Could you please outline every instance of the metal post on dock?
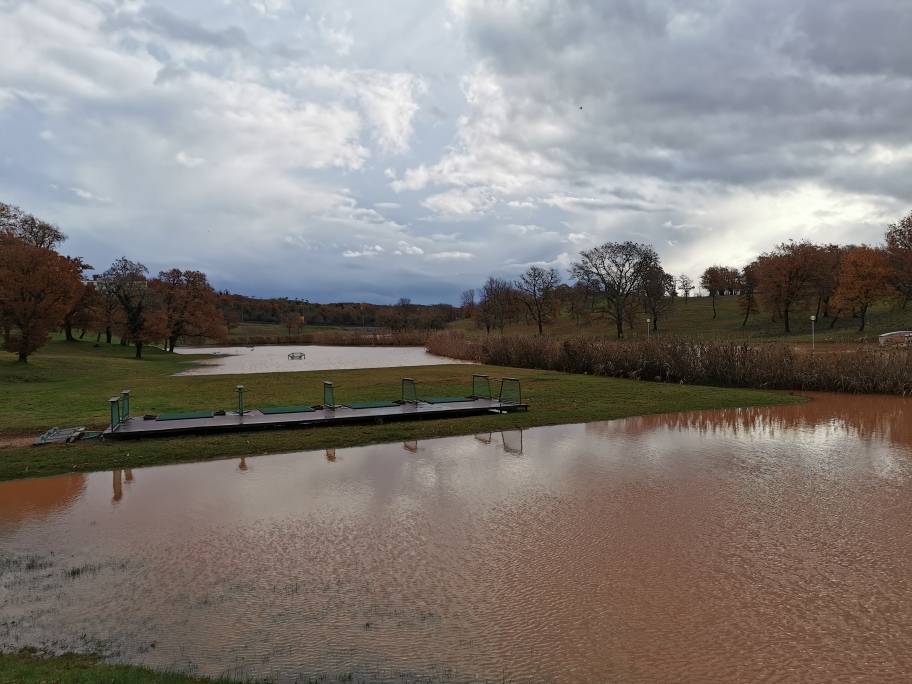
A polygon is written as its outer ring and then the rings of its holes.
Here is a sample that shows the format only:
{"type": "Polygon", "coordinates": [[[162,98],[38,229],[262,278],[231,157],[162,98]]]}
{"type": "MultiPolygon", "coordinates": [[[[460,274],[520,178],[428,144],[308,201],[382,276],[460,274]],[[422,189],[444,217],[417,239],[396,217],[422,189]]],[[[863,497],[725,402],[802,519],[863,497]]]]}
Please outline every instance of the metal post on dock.
{"type": "Polygon", "coordinates": [[[335,408],[334,393],[334,387],[332,381],[323,381],[323,403],[324,409],[332,410],[335,408]]]}
{"type": "Polygon", "coordinates": [[[120,397],[113,397],[109,399],[111,418],[111,431],[115,430],[120,424],[119,405],[120,397]]]}
{"type": "Polygon", "coordinates": [[[244,385],[237,385],[236,388],[238,403],[238,415],[242,417],[245,413],[244,406],[244,395],[246,391],[244,385]]]}
{"type": "Polygon", "coordinates": [[[120,411],[121,415],[120,417],[122,421],[127,420],[130,416],[130,390],[122,390],[121,395],[121,404],[120,411]]]}

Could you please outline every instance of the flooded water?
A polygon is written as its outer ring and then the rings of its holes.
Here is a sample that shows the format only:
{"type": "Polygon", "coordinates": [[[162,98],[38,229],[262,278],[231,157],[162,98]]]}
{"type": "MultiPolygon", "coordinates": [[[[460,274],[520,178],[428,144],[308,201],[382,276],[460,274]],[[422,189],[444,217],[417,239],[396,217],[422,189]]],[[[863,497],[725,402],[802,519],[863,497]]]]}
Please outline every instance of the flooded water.
{"type": "Polygon", "coordinates": [[[465,362],[430,354],[422,347],[383,347],[373,346],[361,347],[305,345],[266,345],[253,347],[177,347],[174,352],[181,354],[215,354],[217,358],[207,359],[176,375],[206,375],[281,372],[435,365],[465,362]],[[304,359],[290,359],[289,354],[304,352],[304,359]]]}
{"type": "Polygon", "coordinates": [[[0,650],[25,646],[103,651],[116,660],[207,674],[278,679],[357,677],[395,681],[706,681],[775,680],[908,681],[912,662],[912,402],[898,398],[821,396],[808,405],[669,415],[466,437],[0,483],[0,650]]]}

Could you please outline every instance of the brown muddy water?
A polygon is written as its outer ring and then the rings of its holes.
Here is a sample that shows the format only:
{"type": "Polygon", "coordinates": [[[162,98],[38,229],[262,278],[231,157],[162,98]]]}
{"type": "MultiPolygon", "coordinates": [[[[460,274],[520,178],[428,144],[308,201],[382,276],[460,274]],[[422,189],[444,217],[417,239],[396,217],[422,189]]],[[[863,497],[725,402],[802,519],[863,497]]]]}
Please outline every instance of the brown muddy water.
{"type": "Polygon", "coordinates": [[[912,402],[900,398],[821,395],[807,405],[667,415],[518,432],[0,483],[0,649],[94,650],[119,661],[206,674],[295,680],[308,677],[422,681],[703,681],[782,680],[909,681],[912,661],[912,402]]]}

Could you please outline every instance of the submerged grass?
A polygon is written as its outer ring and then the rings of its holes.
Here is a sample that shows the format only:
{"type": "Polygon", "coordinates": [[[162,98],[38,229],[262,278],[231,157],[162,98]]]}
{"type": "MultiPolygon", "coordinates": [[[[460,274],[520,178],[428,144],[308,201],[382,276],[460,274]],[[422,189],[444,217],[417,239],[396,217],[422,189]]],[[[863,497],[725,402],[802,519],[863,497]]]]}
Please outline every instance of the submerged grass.
{"type": "Polygon", "coordinates": [[[200,684],[215,680],[192,677],[176,673],[162,673],[136,667],[105,664],[94,656],[70,654],[59,656],[43,656],[32,650],[24,650],[17,653],[4,654],[0,653],[0,684],[96,684],[107,683],[128,684],[200,684]]]}
{"type": "Polygon", "coordinates": [[[108,420],[106,399],[125,388],[133,389],[132,414],[232,407],[235,385],[242,382],[249,389],[248,407],[322,402],[322,379],[335,381],[337,401],[369,401],[399,398],[401,376],[415,377],[422,394],[468,394],[472,373],[487,373],[494,377],[513,376],[522,380],[523,399],[531,405],[530,412],[372,425],[357,425],[142,440],[137,442],[78,442],[73,445],[0,448],[0,480],[73,472],[144,466],[256,454],[363,445],[566,423],[577,423],[662,412],[787,403],[801,400],[781,393],[655,383],[527,369],[462,364],[416,367],[240,375],[172,376],[187,366],[187,357],[151,350],[143,362],[130,359],[130,349],[94,347],[89,343],[51,343],[27,365],[17,364],[10,355],[0,355],[0,434],[36,434],[54,425],[103,428],[108,420]]]}

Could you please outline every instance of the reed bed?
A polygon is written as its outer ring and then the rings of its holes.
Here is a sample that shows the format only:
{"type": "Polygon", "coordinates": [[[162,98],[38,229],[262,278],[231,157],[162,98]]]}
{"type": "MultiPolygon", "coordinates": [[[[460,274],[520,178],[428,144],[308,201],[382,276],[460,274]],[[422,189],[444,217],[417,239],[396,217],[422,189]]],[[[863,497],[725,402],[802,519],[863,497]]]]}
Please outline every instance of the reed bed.
{"type": "Polygon", "coordinates": [[[812,353],[800,351],[785,343],[752,343],[727,341],[703,341],[681,338],[628,341],[578,337],[560,340],[531,336],[491,336],[481,339],[471,339],[459,332],[448,331],[434,334],[428,339],[427,348],[431,353],[479,363],[665,382],[751,388],[893,394],[904,395],[912,393],[912,350],[901,348],[860,347],[856,350],[812,353]]]}

